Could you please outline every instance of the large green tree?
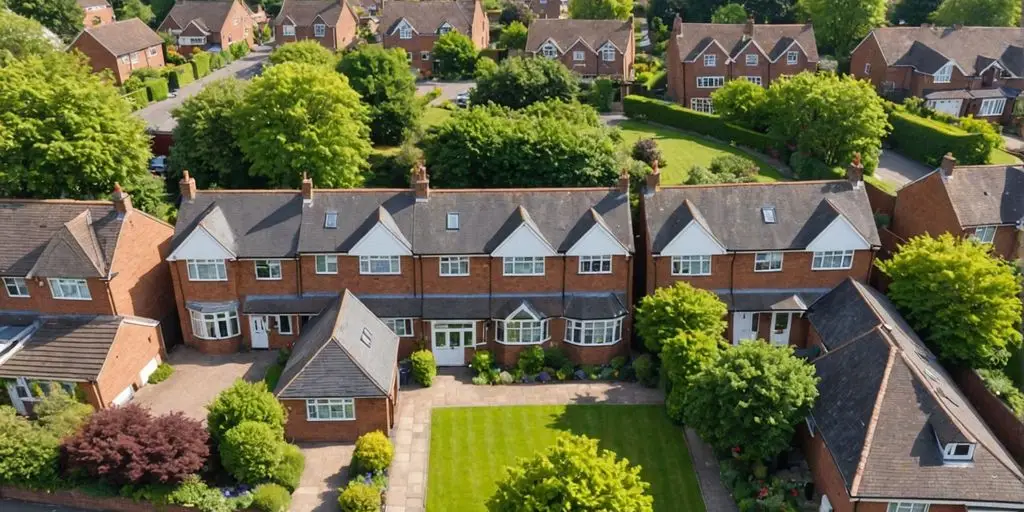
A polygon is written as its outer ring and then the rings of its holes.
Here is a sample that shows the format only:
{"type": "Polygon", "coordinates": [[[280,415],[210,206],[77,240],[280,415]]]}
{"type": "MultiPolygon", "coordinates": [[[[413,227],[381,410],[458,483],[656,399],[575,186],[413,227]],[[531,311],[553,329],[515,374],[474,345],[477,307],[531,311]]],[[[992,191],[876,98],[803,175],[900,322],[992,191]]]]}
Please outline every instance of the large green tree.
{"type": "Polygon", "coordinates": [[[653,512],[653,499],[648,493],[650,485],[641,479],[639,466],[631,466],[628,460],[619,458],[609,450],[599,450],[598,441],[584,436],[561,435],[554,445],[528,459],[519,459],[514,467],[506,467],[506,475],[498,484],[497,492],[486,502],[488,512],[558,512],[562,511],[589,512],[618,511],[653,512]]]}
{"type": "Polygon", "coordinates": [[[302,40],[304,41],[290,42],[279,46],[272,51],[268,58],[270,64],[282,64],[286,62],[295,62],[321,66],[335,67],[337,59],[331,51],[315,40],[302,40]]]}
{"type": "Polygon", "coordinates": [[[7,0],[7,5],[12,11],[37,21],[68,42],[83,29],[85,13],[82,8],[78,5],[76,0],[7,0]]]}
{"type": "Polygon", "coordinates": [[[892,280],[887,293],[912,326],[945,362],[977,368],[997,368],[1005,365],[1013,348],[1021,344],[1022,338],[1020,331],[1022,310],[1020,297],[1021,287],[1020,278],[1011,264],[990,254],[990,246],[944,234],[936,238],[921,236],[912,238],[888,260],[877,262],[878,268],[892,280]]]}
{"type": "Polygon", "coordinates": [[[747,0],[742,3],[750,17],[754,18],[757,23],[777,23],[792,22],[795,18],[794,14],[796,0],[747,0]]]}
{"type": "Polygon", "coordinates": [[[970,26],[983,26],[1006,27],[1017,26],[1021,17],[1021,2],[1014,0],[943,0],[933,15],[934,22],[941,25],[951,25],[958,24],[970,26]]]}
{"type": "Polygon", "coordinates": [[[498,43],[498,47],[505,49],[524,50],[527,42],[528,30],[525,24],[518,21],[513,21],[502,29],[498,43]]]}
{"type": "Polygon", "coordinates": [[[44,34],[42,25],[36,21],[19,15],[7,10],[0,9],[0,65],[11,59],[23,59],[29,56],[35,55],[39,56],[54,52],[56,48],[53,43],[44,34]]]}
{"type": "Polygon", "coordinates": [[[195,179],[199,188],[264,188],[266,180],[258,176],[249,176],[249,166],[236,140],[235,112],[246,103],[246,82],[233,78],[226,78],[207,85],[196,95],[185,100],[172,114],[177,122],[173,135],[175,143],[171,148],[168,169],[168,184],[175,187],[184,170],[188,170],[195,179]]]}
{"type": "Polygon", "coordinates": [[[152,8],[141,0],[115,0],[113,3],[117,20],[124,20],[134,18],[138,18],[145,23],[149,24],[153,22],[155,15],[152,8]]]}
{"type": "MultiPolygon", "coordinates": [[[[687,0],[650,0],[648,4],[647,13],[647,17],[649,25],[654,18],[660,19],[662,24],[670,29],[677,15],[682,15],[688,4],[687,0]]],[[[691,13],[687,12],[687,15],[692,17],[691,13]]]]}
{"type": "Polygon", "coordinates": [[[633,0],[570,0],[568,9],[570,17],[574,19],[627,19],[633,11],[633,0]]]}
{"type": "Polygon", "coordinates": [[[614,184],[620,168],[617,153],[621,139],[615,131],[601,123],[594,108],[580,104],[550,101],[535,104],[518,111],[494,105],[476,106],[457,112],[447,121],[430,129],[421,143],[433,185],[449,188],[603,186],[614,184]]]}
{"type": "Polygon", "coordinates": [[[804,419],[810,411],[818,394],[814,367],[793,354],[792,347],[774,346],[759,340],[743,342],[724,351],[713,365],[709,365],[691,378],[683,396],[682,410],[685,423],[696,430],[702,439],[721,452],[738,448],[740,457],[753,461],[760,461],[774,457],[789,446],[796,424],[804,419]]]}
{"type": "Polygon", "coordinates": [[[423,110],[421,102],[416,98],[415,77],[409,67],[404,50],[397,48],[386,50],[377,45],[366,45],[345,54],[340,61],[337,69],[348,78],[349,84],[362,98],[369,107],[371,138],[374,143],[392,146],[400,145],[404,139],[418,127],[423,110]]]}
{"type": "Polygon", "coordinates": [[[0,196],[18,197],[90,199],[109,196],[116,181],[133,195],[135,206],[162,216],[165,206],[162,188],[147,171],[150,149],[143,121],[133,116],[129,105],[114,88],[100,79],[83,59],[76,55],[54,52],[43,56],[31,56],[0,67],[0,136],[0,196]]]}
{"type": "Polygon", "coordinates": [[[823,53],[829,53],[842,60],[848,58],[853,48],[874,28],[884,24],[888,0],[799,0],[799,6],[809,17],[814,26],[815,33],[819,46],[823,53]]]}
{"type": "Polygon", "coordinates": [[[362,184],[371,148],[369,140],[368,111],[343,75],[331,72],[325,73],[323,67],[302,63],[285,63],[270,67],[264,74],[252,80],[243,106],[236,111],[237,140],[243,154],[251,163],[251,174],[264,177],[270,187],[299,187],[303,172],[307,173],[322,187],[353,187],[362,184]]]}
{"type": "Polygon", "coordinates": [[[899,25],[918,26],[930,20],[930,16],[938,7],[942,0],[902,0],[895,4],[890,13],[889,19],[892,25],[899,25]]]}
{"type": "Polygon", "coordinates": [[[717,8],[712,15],[711,19],[712,23],[725,24],[736,24],[745,23],[748,18],[748,14],[742,3],[727,3],[717,8]]]}
{"type": "Polygon", "coordinates": [[[646,348],[653,352],[660,352],[665,341],[675,336],[681,331],[692,333],[703,332],[720,338],[724,333],[727,325],[725,319],[727,312],[727,307],[713,292],[695,287],[685,282],[678,282],[672,286],[659,288],[642,299],[636,313],[636,330],[643,340],[646,348]]]}
{"type": "Polygon", "coordinates": [[[478,52],[471,39],[465,35],[453,30],[439,37],[435,43],[433,49],[432,57],[435,63],[435,74],[442,79],[464,79],[472,77],[474,73],[478,52]]]}
{"type": "Polygon", "coordinates": [[[729,121],[759,131],[766,129],[769,125],[769,119],[764,114],[765,101],[767,97],[767,90],[763,87],[744,79],[734,79],[712,93],[712,99],[716,114],[729,121]]]}
{"type": "Polygon", "coordinates": [[[159,25],[167,15],[173,7],[175,3],[175,0],[150,0],[149,2],[154,14],[154,24],[159,25]]]}
{"type": "Polygon", "coordinates": [[[570,102],[579,92],[579,77],[558,61],[552,59],[512,57],[504,60],[493,72],[478,74],[476,86],[470,98],[474,104],[485,104],[489,102],[517,109],[542,101],[552,99],[570,102]]]}

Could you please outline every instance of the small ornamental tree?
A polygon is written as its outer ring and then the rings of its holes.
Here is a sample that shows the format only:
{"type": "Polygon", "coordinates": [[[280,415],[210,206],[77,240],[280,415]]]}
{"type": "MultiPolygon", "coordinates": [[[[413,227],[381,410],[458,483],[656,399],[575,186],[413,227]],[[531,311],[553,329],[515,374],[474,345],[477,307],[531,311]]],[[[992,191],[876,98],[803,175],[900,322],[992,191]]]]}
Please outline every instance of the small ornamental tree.
{"type": "Polygon", "coordinates": [[[712,94],[712,99],[715,109],[715,113],[726,120],[754,130],[763,130],[767,125],[763,110],[767,94],[766,90],[761,86],[743,79],[730,80],[724,87],[715,90],[712,94]]]}
{"type": "Polygon", "coordinates": [[[641,138],[634,143],[631,152],[631,157],[652,167],[657,160],[659,166],[664,167],[667,163],[655,139],[651,138],[641,138]]]}
{"type": "Polygon", "coordinates": [[[0,483],[33,486],[43,486],[53,482],[58,475],[59,440],[47,430],[33,424],[25,418],[18,415],[14,408],[7,406],[0,406],[0,483]]]}
{"type": "Polygon", "coordinates": [[[201,469],[209,456],[208,435],[200,422],[186,417],[180,412],[155,417],[146,409],[134,404],[100,411],[91,416],[88,422],[71,437],[64,440],[62,450],[66,457],[68,468],[116,485],[135,484],[175,484],[201,469]]]}
{"type": "Polygon", "coordinates": [[[440,79],[464,79],[473,77],[478,52],[471,38],[454,30],[439,37],[434,45],[432,54],[435,64],[435,72],[440,79]]]}
{"type": "Polygon", "coordinates": [[[974,368],[1001,368],[1007,363],[1013,348],[1021,344],[1021,281],[1011,264],[992,255],[990,246],[944,234],[939,237],[920,236],[912,238],[888,260],[876,262],[877,267],[892,280],[887,293],[911,325],[944,361],[974,368]]]}
{"type": "Polygon", "coordinates": [[[286,444],[281,438],[280,434],[267,424],[254,421],[244,421],[226,432],[219,446],[222,464],[226,470],[240,482],[252,485],[271,480],[284,459],[284,452],[286,444]]]}
{"type": "Polygon", "coordinates": [[[794,355],[791,347],[778,347],[759,340],[743,342],[722,352],[716,363],[708,366],[690,378],[683,400],[683,416],[686,424],[694,428],[701,437],[719,451],[733,450],[746,460],[758,461],[774,457],[788,446],[793,434],[795,425],[806,417],[818,396],[817,383],[814,367],[794,355]]]}
{"type": "Polygon", "coordinates": [[[264,382],[249,383],[238,379],[231,387],[221,392],[213,402],[207,406],[208,411],[207,423],[211,436],[217,441],[222,440],[225,432],[246,421],[254,421],[266,424],[275,432],[280,440],[283,436],[284,426],[286,419],[286,410],[267,388],[264,382]]]}
{"type": "Polygon", "coordinates": [[[277,47],[270,53],[268,59],[271,64],[282,64],[286,62],[293,62],[304,63],[319,66],[327,66],[332,67],[336,65],[337,59],[335,55],[328,49],[315,40],[303,40],[305,41],[290,42],[277,47]]]}
{"type": "Polygon", "coordinates": [[[640,478],[640,466],[630,466],[628,459],[619,459],[611,450],[598,450],[598,441],[584,436],[563,435],[558,438],[553,446],[529,459],[519,459],[516,466],[506,468],[506,476],[498,485],[497,492],[485,503],[489,512],[518,512],[526,510],[540,512],[572,511],[578,512],[618,511],[653,512],[653,498],[647,494],[650,485],[640,478]]]}
{"type": "Polygon", "coordinates": [[[506,26],[518,21],[527,27],[535,17],[535,14],[523,0],[512,0],[506,3],[499,16],[499,23],[506,26]]]}
{"type": "Polygon", "coordinates": [[[551,59],[512,57],[501,62],[495,71],[477,76],[477,84],[472,93],[470,101],[474,104],[485,104],[489,102],[515,109],[519,109],[535,103],[550,100],[572,101],[579,91],[579,78],[559,61],[551,59]]]}
{"type": "Polygon", "coordinates": [[[498,47],[504,49],[524,50],[526,46],[528,30],[526,26],[519,21],[514,21],[502,29],[498,42],[498,47]]]}
{"type": "Polygon", "coordinates": [[[655,353],[660,352],[664,341],[677,335],[680,330],[691,333],[701,331],[711,336],[720,337],[724,334],[727,325],[724,319],[727,313],[727,307],[713,292],[695,287],[685,282],[677,282],[674,286],[658,288],[654,293],[643,298],[636,312],[636,331],[643,338],[646,348],[655,353]]]}

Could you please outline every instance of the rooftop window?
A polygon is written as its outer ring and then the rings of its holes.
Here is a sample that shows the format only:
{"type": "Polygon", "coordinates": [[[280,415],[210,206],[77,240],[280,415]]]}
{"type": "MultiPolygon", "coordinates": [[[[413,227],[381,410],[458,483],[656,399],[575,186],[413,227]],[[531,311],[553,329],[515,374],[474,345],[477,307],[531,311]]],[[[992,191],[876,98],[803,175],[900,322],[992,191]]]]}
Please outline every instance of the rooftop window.
{"type": "Polygon", "coordinates": [[[769,206],[765,206],[767,207],[762,207],[761,211],[764,222],[768,224],[772,224],[776,223],[776,212],[775,207],[769,206]]]}
{"type": "Polygon", "coordinates": [[[337,228],[337,211],[328,211],[325,215],[325,220],[324,224],[325,228],[330,228],[332,229],[337,228]]]}

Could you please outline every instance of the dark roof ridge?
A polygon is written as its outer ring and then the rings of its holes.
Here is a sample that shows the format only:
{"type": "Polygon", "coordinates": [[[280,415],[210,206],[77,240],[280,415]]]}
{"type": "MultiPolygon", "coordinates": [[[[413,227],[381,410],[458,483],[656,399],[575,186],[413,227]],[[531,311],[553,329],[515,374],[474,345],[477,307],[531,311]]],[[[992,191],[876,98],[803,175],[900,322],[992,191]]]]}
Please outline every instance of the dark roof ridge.
{"type": "Polygon", "coordinates": [[[87,200],[65,199],[55,199],[17,198],[0,198],[0,203],[22,203],[26,202],[33,203],[68,204],[94,205],[99,206],[109,206],[112,210],[114,206],[112,202],[108,200],[87,200]]]}
{"type": "MultiPolygon", "coordinates": [[[[290,380],[282,385],[279,384],[277,387],[280,391],[271,390],[276,396],[284,392],[302,373],[310,362],[316,359],[317,355],[322,352],[332,341],[340,347],[342,345],[335,340],[334,333],[337,329],[339,323],[342,316],[341,311],[344,305],[344,301],[348,297],[347,288],[345,293],[343,293],[340,298],[334,300],[339,300],[338,312],[335,316],[331,330],[331,336],[327,343],[323,343],[317,350],[306,359],[302,367],[294,374],[290,380]]],[[[325,311],[329,308],[324,308],[325,311]]]]}
{"type": "MultiPolygon", "coordinates": [[[[344,311],[346,307],[346,300],[351,301],[354,295],[346,288],[342,295],[339,310],[338,320],[335,324],[330,341],[337,345],[349,358],[352,362],[374,385],[378,389],[386,396],[390,395],[389,390],[382,387],[375,379],[371,377],[371,372],[360,363],[359,358],[354,356],[340,340],[338,340],[334,333],[335,333],[342,317],[341,311],[344,311]]],[[[394,372],[392,372],[392,379],[394,376],[394,372]]],[[[379,320],[376,315],[372,315],[379,320]]],[[[361,305],[365,308],[367,306],[361,305]]]]}
{"type": "MultiPolygon", "coordinates": [[[[871,417],[868,425],[863,446],[850,487],[850,495],[855,496],[859,487],[861,478],[864,471],[874,438],[880,412],[886,393],[890,376],[895,360],[894,352],[890,351],[887,359],[886,364],[882,377],[879,391],[872,409],[871,417]]],[[[878,325],[871,331],[880,330],[878,325]]],[[[848,346],[853,343],[847,343],[848,346]]]]}
{"type": "Polygon", "coordinates": [[[668,189],[672,189],[676,190],[681,189],[712,188],[739,187],[764,186],[790,186],[800,184],[816,184],[839,183],[847,182],[847,179],[834,179],[832,180],[812,180],[790,181],[758,182],[736,183],[721,183],[693,185],[666,185],[659,187],[663,190],[668,189]]]}

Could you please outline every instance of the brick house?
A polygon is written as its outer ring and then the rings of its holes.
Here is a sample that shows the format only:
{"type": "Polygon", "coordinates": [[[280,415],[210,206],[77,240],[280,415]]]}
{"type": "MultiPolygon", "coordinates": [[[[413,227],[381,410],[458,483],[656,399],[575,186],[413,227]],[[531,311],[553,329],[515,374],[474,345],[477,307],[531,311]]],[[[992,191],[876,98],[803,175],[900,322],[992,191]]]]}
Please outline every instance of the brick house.
{"type": "Polygon", "coordinates": [[[1024,29],[993,27],[936,27],[927,25],[919,27],[877,27],[852,51],[850,72],[856,77],[870,80],[881,94],[897,101],[910,96],[923,98],[932,109],[955,116],[971,115],[995,122],[1010,122],[1016,96],[1024,85],[1024,29]]]}
{"type": "Polygon", "coordinates": [[[177,37],[177,45],[180,53],[187,56],[197,49],[212,51],[222,51],[234,43],[244,40],[251,48],[254,43],[254,33],[256,22],[247,6],[240,0],[178,0],[156,30],[163,32],[168,32],[177,37]]]}
{"type": "MultiPolygon", "coordinates": [[[[938,169],[898,190],[893,208],[890,231],[902,240],[926,233],[936,236],[946,232],[963,237],[969,237],[992,245],[994,253],[1010,261],[1024,261],[1024,170],[1017,166],[994,165],[958,166],[952,155],[946,155],[938,169]]],[[[896,248],[886,246],[886,250],[890,252],[896,248]]]]}
{"type": "Polygon", "coordinates": [[[980,417],[930,351],[883,294],[853,279],[847,279],[812,304],[807,312],[809,327],[806,343],[817,355],[811,359],[819,379],[819,398],[798,434],[821,499],[820,512],[951,512],[1024,510],[1024,473],[980,417]]]}
{"type": "Polygon", "coordinates": [[[535,15],[537,19],[557,19],[568,15],[568,0],[529,0],[525,3],[535,15]]]}
{"type": "Polygon", "coordinates": [[[596,364],[628,352],[633,250],[627,178],[615,188],[462,190],[430,188],[425,170],[420,170],[411,189],[313,190],[312,180],[304,180],[302,191],[196,191],[194,179],[183,180],[181,209],[169,261],[186,343],[206,352],[229,353],[242,349],[290,346],[307,323],[346,288],[401,337],[399,353],[404,358],[421,343],[432,349],[439,365],[466,365],[476,348],[487,348],[504,364],[514,363],[524,346],[562,346],[574,360],[596,364]]]}
{"type": "Polygon", "coordinates": [[[274,22],[275,45],[306,40],[315,40],[328,49],[338,50],[347,48],[356,42],[359,17],[351,3],[346,0],[285,0],[279,13],[274,22]]]}
{"type": "Polygon", "coordinates": [[[584,77],[605,77],[629,82],[633,79],[633,68],[635,53],[633,18],[625,21],[616,20],[540,19],[530,23],[526,51],[530,54],[560,61],[569,69],[574,71],[584,77]]]}
{"type": "Polygon", "coordinates": [[[82,8],[85,14],[83,23],[85,27],[89,27],[112,23],[115,21],[115,14],[111,5],[105,0],[77,0],[77,4],[82,8]]]}
{"type": "Polygon", "coordinates": [[[273,393],[289,412],[284,434],[291,440],[307,442],[311,441],[352,442],[360,435],[374,431],[389,432],[394,425],[399,387],[397,365],[399,337],[351,293],[346,290],[341,296],[333,299],[316,318],[312,320],[294,345],[294,350],[273,393]]]}
{"type": "Polygon", "coordinates": [[[165,65],[162,48],[163,44],[162,38],[138,18],[131,19],[85,28],[69,46],[69,50],[78,50],[88,57],[95,72],[108,70],[112,72],[115,84],[119,85],[129,78],[133,71],[144,68],[160,68],[165,65]]]}
{"type": "Polygon", "coordinates": [[[428,1],[392,1],[384,2],[380,19],[378,39],[385,48],[404,48],[407,52],[411,66],[419,71],[422,76],[431,76],[434,66],[432,55],[434,45],[439,36],[454,30],[468,36],[478,50],[488,48],[490,33],[489,20],[479,0],[432,0],[428,1]]]}
{"type": "Polygon", "coordinates": [[[160,361],[164,343],[161,328],[176,326],[168,268],[163,264],[174,228],[132,207],[129,195],[116,188],[112,201],[37,200],[0,199],[0,238],[9,241],[0,248],[0,278],[4,288],[0,295],[0,377],[15,380],[6,386],[17,409],[30,413],[29,380],[63,383],[69,387],[78,386],[93,405],[100,408],[127,400],[135,388],[142,385],[160,361]]]}
{"type": "Polygon", "coordinates": [[[779,345],[795,343],[806,336],[806,321],[801,318],[809,303],[846,278],[867,282],[879,239],[869,201],[859,174],[851,171],[851,180],[845,180],[659,187],[660,173],[651,174],[641,200],[641,238],[644,243],[646,292],[681,281],[715,292],[729,308],[727,337],[733,344],[746,339],[763,339],[779,345]]]}
{"type": "Polygon", "coordinates": [[[667,92],[669,97],[683,106],[702,112],[714,112],[711,94],[731,79],[744,79],[766,87],[779,76],[791,76],[804,71],[815,71],[819,60],[813,25],[781,24],[757,25],[751,20],[744,24],[685,23],[676,16],[666,52],[667,92]]]}

